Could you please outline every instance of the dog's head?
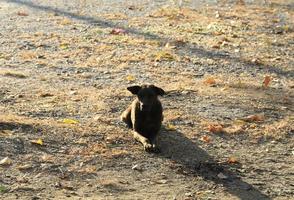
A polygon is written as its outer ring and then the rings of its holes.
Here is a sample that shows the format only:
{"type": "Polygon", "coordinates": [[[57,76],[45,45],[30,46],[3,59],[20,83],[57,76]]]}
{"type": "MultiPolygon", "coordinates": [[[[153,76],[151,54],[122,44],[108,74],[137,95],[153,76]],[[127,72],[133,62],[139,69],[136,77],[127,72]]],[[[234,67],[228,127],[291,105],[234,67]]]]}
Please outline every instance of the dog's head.
{"type": "Polygon", "coordinates": [[[161,96],[165,94],[165,91],[162,89],[153,85],[144,85],[142,86],[132,86],[127,88],[132,94],[137,95],[140,105],[140,110],[143,111],[150,111],[154,102],[158,101],[158,100],[157,96],[160,95],[161,96]]]}

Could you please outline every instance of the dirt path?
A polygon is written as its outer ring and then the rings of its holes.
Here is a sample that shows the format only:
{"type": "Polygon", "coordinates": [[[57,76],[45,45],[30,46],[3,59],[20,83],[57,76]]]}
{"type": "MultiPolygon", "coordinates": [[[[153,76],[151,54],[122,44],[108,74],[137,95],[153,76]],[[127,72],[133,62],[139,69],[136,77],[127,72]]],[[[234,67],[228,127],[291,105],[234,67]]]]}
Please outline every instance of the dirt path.
{"type": "Polygon", "coordinates": [[[289,1],[273,1],[267,4],[256,2],[249,4],[221,1],[218,5],[187,2],[180,6],[169,1],[120,1],[79,1],[1,0],[0,8],[0,198],[7,199],[216,199],[258,199],[291,199],[294,195],[293,169],[294,143],[293,139],[294,35],[294,5],[289,1]],[[160,140],[161,152],[157,154],[144,153],[141,146],[133,140],[129,131],[117,118],[133,98],[125,88],[131,84],[153,83],[165,89],[168,93],[162,99],[165,119],[160,140]]]}

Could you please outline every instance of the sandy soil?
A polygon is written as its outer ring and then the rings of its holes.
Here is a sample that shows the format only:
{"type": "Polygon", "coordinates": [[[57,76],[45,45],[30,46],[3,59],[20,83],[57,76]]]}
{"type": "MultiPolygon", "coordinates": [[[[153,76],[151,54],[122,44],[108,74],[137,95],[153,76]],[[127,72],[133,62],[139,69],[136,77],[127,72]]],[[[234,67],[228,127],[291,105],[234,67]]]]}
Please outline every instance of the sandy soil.
{"type": "Polygon", "coordinates": [[[291,199],[294,195],[293,157],[294,153],[293,129],[294,47],[294,5],[292,1],[282,0],[245,2],[241,1],[220,1],[216,4],[208,3],[157,1],[93,1],[1,0],[0,8],[0,197],[4,199],[208,199],[240,199],[244,200],[279,199],[291,199]],[[167,95],[161,98],[165,117],[160,139],[161,153],[153,154],[144,152],[142,146],[133,140],[131,133],[119,120],[119,115],[134,98],[126,89],[128,85],[151,83],[166,89],[167,95]]]}

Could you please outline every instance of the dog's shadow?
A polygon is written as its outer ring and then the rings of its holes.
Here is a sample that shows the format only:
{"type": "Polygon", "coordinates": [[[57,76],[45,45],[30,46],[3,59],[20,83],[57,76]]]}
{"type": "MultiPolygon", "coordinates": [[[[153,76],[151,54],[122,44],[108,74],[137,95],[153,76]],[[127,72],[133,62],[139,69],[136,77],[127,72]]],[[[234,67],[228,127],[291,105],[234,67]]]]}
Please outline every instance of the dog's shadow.
{"type": "Polygon", "coordinates": [[[189,175],[200,176],[207,180],[213,181],[216,184],[220,184],[225,187],[230,194],[237,197],[242,200],[252,200],[256,199],[261,200],[266,199],[270,199],[269,197],[248,183],[242,180],[227,166],[218,162],[203,149],[198,146],[197,144],[186,137],[181,132],[175,131],[169,131],[163,128],[159,139],[159,143],[161,147],[161,151],[158,155],[176,162],[178,164],[184,169],[182,170],[188,171],[189,175]]]}

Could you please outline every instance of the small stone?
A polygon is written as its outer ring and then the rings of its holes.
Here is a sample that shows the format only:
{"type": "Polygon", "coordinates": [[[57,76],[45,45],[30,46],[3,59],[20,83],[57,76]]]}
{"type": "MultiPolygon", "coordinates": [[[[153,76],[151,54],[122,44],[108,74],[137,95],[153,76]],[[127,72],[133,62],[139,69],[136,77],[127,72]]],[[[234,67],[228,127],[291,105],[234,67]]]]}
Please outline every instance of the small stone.
{"type": "Polygon", "coordinates": [[[168,181],[164,179],[160,180],[158,180],[157,183],[162,184],[166,184],[168,181]]]}
{"type": "Polygon", "coordinates": [[[58,188],[62,188],[60,187],[62,186],[60,182],[56,182],[54,185],[54,187],[58,188]]]}
{"type": "Polygon", "coordinates": [[[189,93],[189,91],[185,91],[187,90],[180,92],[184,95],[190,94],[189,93]]]}
{"type": "Polygon", "coordinates": [[[188,192],[184,194],[186,195],[184,196],[188,197],[192,197],[192,193],[190,192],[188,192]]]}
{"type": "Polygon", "coordinates": [[[77,91],[70,91],[70,93],[68,94],[72,95],[76,95],[77,93],[77,91]]]}
{"type": "Polygon", "coordinates": [[[217,178],[224,179],[228,179],[228,176],[224,175],[223,173],[219,173],[217,176],[219,177],[217,178]]]}

